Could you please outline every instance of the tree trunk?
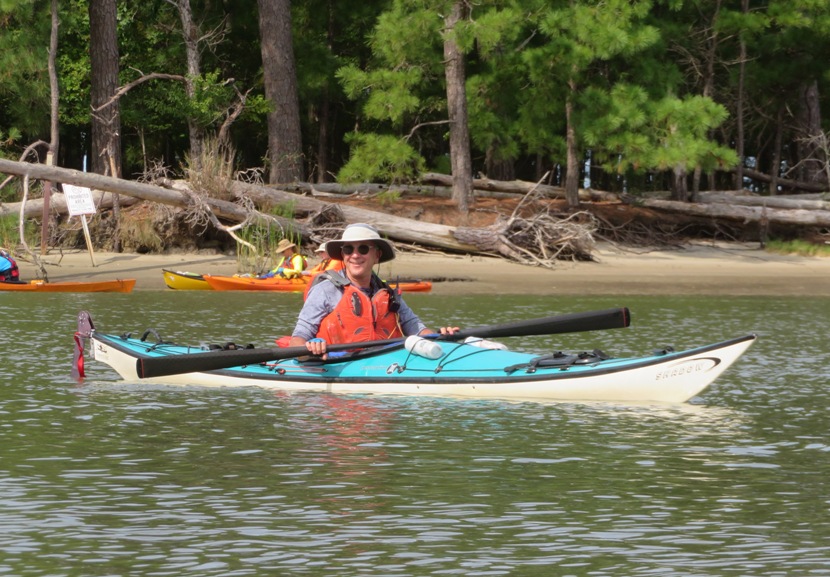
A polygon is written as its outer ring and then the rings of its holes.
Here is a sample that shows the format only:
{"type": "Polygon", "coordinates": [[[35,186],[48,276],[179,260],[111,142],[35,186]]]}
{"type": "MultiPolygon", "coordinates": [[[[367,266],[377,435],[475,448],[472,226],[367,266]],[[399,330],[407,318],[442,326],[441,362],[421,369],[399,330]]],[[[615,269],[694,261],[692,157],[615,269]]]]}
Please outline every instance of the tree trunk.
{"type": "Polygon", "coordinates": [[[808,182],[825,182],[823,168],[827,160],[817,145],[816,138],[822,131],[820,102],[818,84],[814,79],[802,89],[800,96],[801,107],[799,111],[799,130],[801,137],[798,146],[800,169],[797,179],[808,182]]]}
{"type": "Polygon", "coordinates": [[[465,0],[454,0],[449,16],[445,18],[444,43],[444,57],[448,113],[450,125],[450,153],[453,182],[453,198],[464,221],[468,218],[469,200],[472,193],[472,169],[466,95],[466,74],[464,56],[453,36],[456,26],[468,13],[468,7],[465,0]]]}
{"type": "Polygon", "coordinates": [[[515,179],[515,165],[511,160],[499,159],[498,156],[497,143],[493,142],[489,145],[485,155],[485,159],[486,173],[488,178],[501,181],[510,181],[515,179]]]}
{"type": "MultiPolygon", "coordinates": [[[[747,53],[745,34],[741,30],[739,45],[739,64],[736,109],[736,150],[739,161],[735,171],[734,190],[743,190],[744,186],[745,141],[744,120],[745,84],[747,53]]],[[[749,8],[749,0],[742,0],[741,5],[741,11],[744,19],[748,18],[749,8]]]]}
{"type": "Polygon", "coordinates": [[[566,170],[565,187],[567,201],[570,208],[575,209],[579,207],[579,164],[578,152],[576,142],[576,132],[573,123],[573,102],[576,91],[576,86],[575,81],[569,80],[568,84],[569,88],[569,92],[567,96],[565,105],[566,127],[567,166],[566,170]]]}
{"type": "MultiPolygon", "coordinates": [[[[715,0],[712,10],[712,16],[705,37],[702,96],[712,98],[715,82],[715,67],[720,39],[718,22],[720,15],[722,0],[715,0]]],[[[688,199],[692,202],[697,202],[701,184],[702,170],[701,166],[695,166],[692,179],[692,189],[688,199]]],[[[707,135],[711,140],[713,132],[711,129],[707,131],[707,135]]]]}
{"type": "MultiPolygon", "coordinates": [[[[50,43],[48,59],[48,69],[50,85],[50,145],[45,162],[50,165],[59,163],[59,107],[60,97],[56,63],[57,59],[59,20],[58,4],[57,0],[51,0],[51,24],[50,43]]],[[[45,181],[43,188],[43,196],[41,242],[41,255],[46,254],[50,237],[50,203],[52,187],[51,182],[45,181]]]]}
{"type": "Polygon", "coordinates": [[[672,194],[671,195],[672,199],[677,201],[686,202],[689,200],[688,195],[687,175],[686,168],[682,165],[677,165],[673,170],[672,174],[673,178],[672,194]]]}
{"type": "MultiPolygon", "coordinates": [[[[328,82],[323,86],[321,98],[319,102],[316,121],[318,125],[318,136],[316,166],[316,175],[315,182],[320,183],[327,183],[332,181],[329,171],[329,157],[330,137],[329,126],[332,121],[331,104],[331,92],[328,82]]],[[[327,4],[328,17],[327,36],[327,48],[330,55],[334,58],[334,41],[335,33],[334,10],[331,0],[327,4]]]]}
{"type": "MultiPolygon", "coordinates": [[[[201,75],[200,56],[200,41],[201,33],[193,18],[192,9],[189,0],[176,0],[175,5],[179,13],[186,53],[187,71],[185,82],[186,94],[192,101],[196,96],[194,80],[201,75]]],[[[190,168],[197,171],[201,169],[204,150],[205,130],[194,117],[187,118],[190,148],[190,168]]]]}
{"type": "Polygon", "coordinates": [[[326,89],[321,100],[317,117],[318,127],[318,140],[316,166],[316,176],[315,181],[320,184],[330,182],[329,169],[329,127],[331,111],[328,89],[326,89]]]}
{"type": "Polygon", "coordinates": [[[263,78],[265,93],[273,108],[267,115],[269,154],[269,183],[285,183],[304,180],[301,131],[296,71],[292,40],[290,0],[258,0],[259,22],[263,68],[263,78]]]}
{"type": "MultiPolygon", "coordinates": [[[[58,0],[51,0],[51,28],[49,58],[48,66],[50,86],[50,149],[56,164],[60,164],[59,159],[59,112],[60,94],[56,63],[58,50],[58,37],[59,23],[58,0]]],[[[117,61],[116,63],[116,79],[117,77],[117,61]]]]}
{"type": "Polygon", "coordinates": [[[119,172],[121,167],[120,122],[120,110],[118,100],[110,100],[119,88],[119,54],[117,34],[117,12],[115,0],[90,0],[89,9],[90,28],[91,104],[93,110],[98,110],[92,116],[92,136],[90,165],[91,171],[100,174],[107,174],[111,171],[108,153],[110,149],[119,172]],[[101,106],[109,102],[107,106],[101,106]]]}
{"type": "Polygon", "coordinates": [[[770,170],[769,192],[770,196],[774,196],[778,194],[778,183],[781,171],[781,154],[783,143],[783,136],[784,128],[783,124],[784,114],[784,108],[780,107],[777,115],[776,128],[772,159],[770,170]]]}
{"type": "MultiPolygon", "coordinates": [[[[92,137],[91,164],[93,173],[108,174],[116,178],[120,177],[121,165],[121,141],[120,104],[118,99],[112,99],[119,87],[119,51],[117,33],[117,7],[116,0],[90,0],[89,8],[90,28],[91,98],[91,105],[94,112],[92,116],[92,137]]],[[[118,232],[120,220],[120,209],[119,200],[116,196],[113,200],[113,250],[117,253],[121,251],[120,236],[118,232]]]]}

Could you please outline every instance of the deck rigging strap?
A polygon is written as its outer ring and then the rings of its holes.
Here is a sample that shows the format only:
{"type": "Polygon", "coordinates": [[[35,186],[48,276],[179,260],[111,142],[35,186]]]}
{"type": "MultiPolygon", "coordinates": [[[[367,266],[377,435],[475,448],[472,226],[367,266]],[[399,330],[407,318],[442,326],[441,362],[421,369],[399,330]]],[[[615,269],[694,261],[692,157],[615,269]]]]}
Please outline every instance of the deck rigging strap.
{"type": "Polygon", "coordinates": [[[509,366],[504,369],[507,374],[511,374],[518,370],[525,370],[526,373],[535,373],[538,368],[558,368],[563,371],[572,366],[577,365],[589,364],[593,362],[612,358],[597,348],[590,352],[582,352],[575,354],[568,354],[558,351],[550,355],[546,355],[535,358],[528,362],[509,366]]]}

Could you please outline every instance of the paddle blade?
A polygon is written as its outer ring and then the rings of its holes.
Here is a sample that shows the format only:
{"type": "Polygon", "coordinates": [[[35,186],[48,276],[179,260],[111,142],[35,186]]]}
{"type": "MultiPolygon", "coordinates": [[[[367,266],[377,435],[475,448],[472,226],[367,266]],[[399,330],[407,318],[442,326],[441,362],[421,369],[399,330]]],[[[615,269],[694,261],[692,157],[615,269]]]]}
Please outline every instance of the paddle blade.
{"type": "Polygon", "coordinates": [[[471,336],[485,338],[495,338],[515,336],[528,336],[554,334],[624,328],[630,326],[630,310],[626,307],[588,312],[559,315],[495,325],[464,329],[450,338],[456,339],[471,336]]]}

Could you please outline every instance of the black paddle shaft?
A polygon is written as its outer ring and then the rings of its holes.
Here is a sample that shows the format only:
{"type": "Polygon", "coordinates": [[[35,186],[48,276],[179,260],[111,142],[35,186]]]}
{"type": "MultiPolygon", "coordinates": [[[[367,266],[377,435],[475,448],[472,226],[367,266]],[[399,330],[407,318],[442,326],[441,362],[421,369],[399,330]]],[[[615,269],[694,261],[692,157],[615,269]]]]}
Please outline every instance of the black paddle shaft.
{"type": "MultiPolygon", "coordinates": [[[[627,307],[580,313],[552,316],[500,324],[463,329],[451,335],[442,335],[435,337],[440,340],[461,340],[471,336],[483,338],[496,338],[512,336],[528,336],[602,330],[628,327],[630,323],[630,314],[627,307]]],[[[304,356],[310,354],[305,346],[292,347],[214,351],[142,358],[136,360],[136,370],[139,378],[150,378],[194,372],[203,372],[304,356]]],[[[330,344],[326,350],[333,352],[403,343],[403,338],[354,343],[330,344]]]]}

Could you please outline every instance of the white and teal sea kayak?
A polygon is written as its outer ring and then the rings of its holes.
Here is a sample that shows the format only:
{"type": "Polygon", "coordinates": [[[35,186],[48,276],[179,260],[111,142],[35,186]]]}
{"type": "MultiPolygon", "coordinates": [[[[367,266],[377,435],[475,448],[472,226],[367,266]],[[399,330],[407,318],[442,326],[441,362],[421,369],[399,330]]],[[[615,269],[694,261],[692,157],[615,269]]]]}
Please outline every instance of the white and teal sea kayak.
{"type": "Polygon", "coordinates": [[[438,358],[427,358],[407,349],[402,339],[361,343],[369,348],[347,352],[344,344],[329,347],[331,359],[300,360],[296,357],[308,352],[304,348],[245,349],[217,350],[148,340],[149,330],[140,338],[97,332],[87,312],[78,315],[75,375],[83,378],[84,341],[90,341],[93,359],[111,366],[125,381],[175,385],[220,386],[254,386],[286,391],[316,391],[334,393],[419,395],[506,399],[647,402],[684,402],[701,393],[746,351],[757,337],[749,335],[682,351],[667,349],[646,356],[629,358],[612,358],[601,352],[534,354],[483,347],[461,341],[470,337],[492,338],[583,331],[629,326],[628,309],[613,309],[591,313],[559,316],[465,330],[447,340],[435,339],[430,342],[439,345],[438,358]]]}

